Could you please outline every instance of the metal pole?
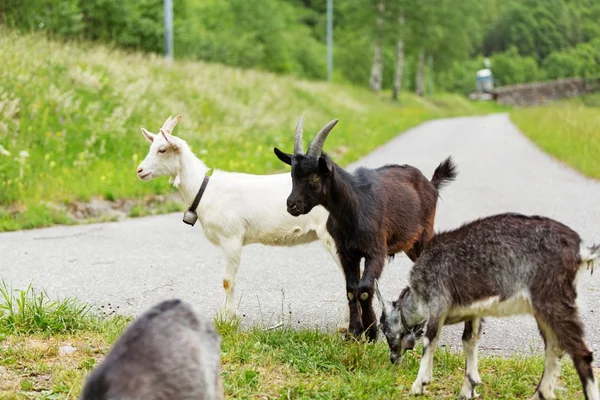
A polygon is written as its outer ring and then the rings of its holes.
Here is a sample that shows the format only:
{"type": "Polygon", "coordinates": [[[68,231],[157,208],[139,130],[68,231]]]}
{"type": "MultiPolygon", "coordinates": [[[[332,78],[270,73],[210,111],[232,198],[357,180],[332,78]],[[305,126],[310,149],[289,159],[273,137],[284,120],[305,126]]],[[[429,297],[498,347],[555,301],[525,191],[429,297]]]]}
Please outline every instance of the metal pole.
{"type": "Polygon", "coordinates": [[[165,52],[167,59],[172,60],[173,58],[173,9],[172,0],[164,0],[164,13],[165,35],[165,52]]]}
{"type": "Polygon", "coordinates": [[[333,67],[332,52],[333,40],[332,36],[333,16],[333,0],[327,0],[327,78],[330,82],[332,78],[332,65],[333,67]]]}

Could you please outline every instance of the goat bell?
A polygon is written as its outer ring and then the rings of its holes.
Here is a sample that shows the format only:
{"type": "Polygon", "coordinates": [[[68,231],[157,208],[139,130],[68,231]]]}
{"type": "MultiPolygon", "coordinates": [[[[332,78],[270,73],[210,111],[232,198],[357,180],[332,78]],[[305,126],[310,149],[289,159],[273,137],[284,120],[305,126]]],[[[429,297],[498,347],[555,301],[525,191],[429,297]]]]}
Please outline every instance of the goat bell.
{"type": "Polygon", "coordinates": [[[188,209],[184,212],[183,221],[183,222],[189,225],[194,226],[198,218],[197,213],[192,210],[188,209]]]}

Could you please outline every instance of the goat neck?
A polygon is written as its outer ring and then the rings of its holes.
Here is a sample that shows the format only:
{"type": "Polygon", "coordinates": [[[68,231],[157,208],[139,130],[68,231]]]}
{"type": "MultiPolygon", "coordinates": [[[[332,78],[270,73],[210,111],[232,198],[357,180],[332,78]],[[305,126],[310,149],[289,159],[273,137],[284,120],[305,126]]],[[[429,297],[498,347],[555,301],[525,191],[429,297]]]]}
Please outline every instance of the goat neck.
{"type": "Polygon", "coordinates": [[[208,170],[207,166],[198,158],[194,155],[190,149],[182,148],[181,150],[180,165],[177,174],[180,180],[178,188],[184,200],[188,206],[192,203],[203,181],[204,177],[208,170]]]}
{"type": "Polygon", "coordinates": [[[332,177],[330,185],[330,196],[326,196],[323,205],[329,212],[332,217],[339,222],[350,227],[354,224],[359,210],[359,201],[358,196],[353,187],[354,179],[352,175],[336,164],[332,162],[333,168],[332,173],[332,177]]]}

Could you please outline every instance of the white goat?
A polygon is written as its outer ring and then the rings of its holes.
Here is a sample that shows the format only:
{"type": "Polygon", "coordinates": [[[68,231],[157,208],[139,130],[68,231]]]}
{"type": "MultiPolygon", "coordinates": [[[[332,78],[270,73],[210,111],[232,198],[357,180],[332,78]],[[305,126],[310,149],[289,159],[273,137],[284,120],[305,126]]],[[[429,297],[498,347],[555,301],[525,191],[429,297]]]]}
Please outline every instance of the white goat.
{"type": "MultiPolygon", "coordinates": [[[[326,229],[326,224],[329,214],[322,206],[315,207],[311,212],[305,215],[294,217],[287,212],[286,200],[292,188],[292,180],[289,173],[266,175],[257,175],[222,171],[214,169],[196,211],[205,235],[208,240],[223,249],[226,267],[223,285],[226,294],[225,307],[226,315],[236,315],[235,298],[235,279],[239,267],[242,247],[254,243],[273,246],[292,246],[309,243],[318,239],[329,252],[341,271],[341,266],[334,241],[326,229]]],[[[209,169],[191,150],[185,140],[172,135],[173,129],[180,120],[181,114],[174,118],[168,117],[160,130],[160,134],[154,134],[141,127],[143,135],[151,144],[148,154],[136,170],[140,180],[147,181],[163,176],[169,176],[175,187],[177,187],[187,205],[191,205],[209,169]]],[[[337,326],[342,329],[347,328],[349,320],[349,311],[347,305],[343,304],[344,310],[342,320],[337,326]]],[[[297,129],[301,129],[300,123],[297,129]]]]}

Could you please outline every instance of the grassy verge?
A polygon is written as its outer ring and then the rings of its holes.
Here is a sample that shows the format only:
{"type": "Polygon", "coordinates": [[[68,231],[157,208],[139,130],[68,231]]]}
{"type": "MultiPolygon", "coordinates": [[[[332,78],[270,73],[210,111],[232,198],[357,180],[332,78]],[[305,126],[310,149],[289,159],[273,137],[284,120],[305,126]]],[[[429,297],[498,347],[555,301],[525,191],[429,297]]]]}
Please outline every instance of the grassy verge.
{"type": "MultiPolygon", "coordinates": [[[[400,366],[391,366],[385,342],[373,344],[346,342],[338,336],[313,330],[296,331],[285,326],[277,330],[243,329],[237,325],[216,320],[217,329],[222,336],[222,372],[227,398],[307,398],[314,399],[347,398],[358,399],[391,398],[408,398],[408,391],[417,374],[421,350],[420,346],[406,357],[400,366]]],[[[99,317],[92,313],[88,307],[74,300],[51,301],[42,293],[36,293],[30,287],[25,291],[12,291],[4,285],[0,290],[5,301],[0,307],[0,399],[76,399],[87,373],[98,364],[130,320],[119,316],[99,317]],[[61,356],[59,348],[63,346],[73,346],[77,351],[61,356]]],[[[481,357],[480,359],[480,371],[484,384],[479,391],[484,398],[505,399],[530,398],[544,370],[542,357],[481,357]]],[[[427,398],[456,398],[461,387],[464,371],[463,355],[440,348],[435,354],[434,375],[427,398]]],[[[566,388],[558,393],[560,399],[577,399],[582,397],[578,379],[570,361],[564,361],[560,385],[566,388]]]]}
{"type": "Polygon", "coordinates": [[[0,27],[0,57],[3,61],[0,75],[0,231],[72,222],[67,209],[54,206],[88,201],[93,198],[116,199],[140,199],[150,195],[162,195],[172,191],[166,178],[147,183],[137,180],[135,168],[147,153],[148,145],[140,133],[140,126],[156,132],[168,116],[180,113],[184,116],[176,131],[209,166],[228,170],[255,173],[279,172],[286,169],[272,153],[272,146],[291,149],[294,125],[302,112],[306,117],[307,137],[333,118],[341,119],[326,147],[342,165],[351,162],[405,130],[427,120],[439,117],[485,113],[499,109],[494,105],[471,102],[459,96],[445,94],[425,100],[405,93],[397,104],[391,101],[388,93],[377,96],[365,89],[323,82],[300,81],[293,78],[199,62],[177,61],[171,65],[161,57],[126,52],[86,43],[66,43],[49,40],[40,35],[20,35],[0,27]]]}
{"type": "Polygon", "coordinates": [[[511,120],[518,126],[520,130],[538,145],[543,150],[589,177],[600,179],[600,94],[596,94],[559,102],[540,107],[516,109],[510,111],[511,120]]]}

